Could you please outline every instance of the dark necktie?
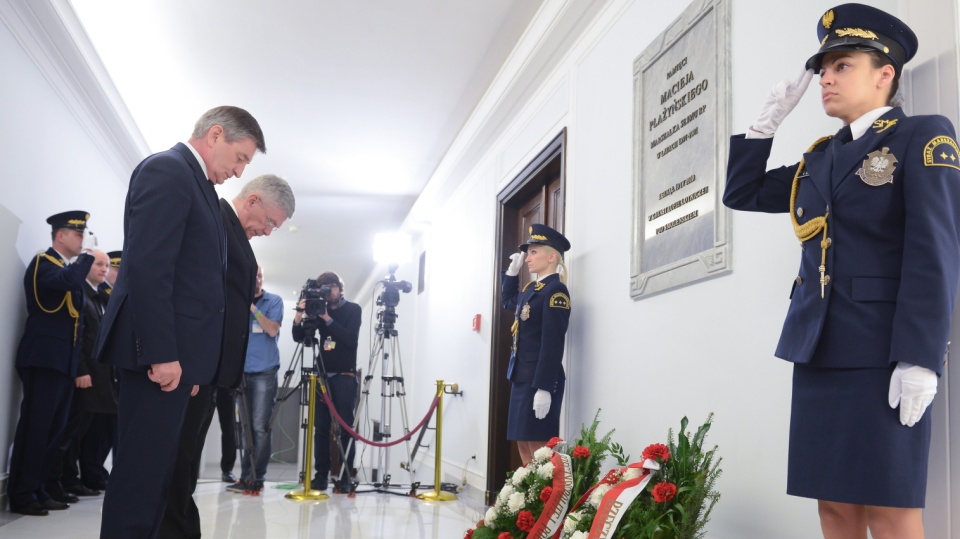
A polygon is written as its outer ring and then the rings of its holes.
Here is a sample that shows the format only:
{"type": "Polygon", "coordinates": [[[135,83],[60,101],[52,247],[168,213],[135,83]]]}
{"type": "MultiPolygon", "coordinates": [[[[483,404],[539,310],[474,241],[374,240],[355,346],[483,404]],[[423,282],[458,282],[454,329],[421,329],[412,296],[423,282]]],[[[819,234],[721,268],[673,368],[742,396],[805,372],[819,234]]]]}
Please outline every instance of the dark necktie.
{"type": "Polygon", "coordinates": [[[837,133],[835,137],[839,144],[845,144],[852,141],[852,134],[851,129],[849,125],[844,125],[837,133]]]}

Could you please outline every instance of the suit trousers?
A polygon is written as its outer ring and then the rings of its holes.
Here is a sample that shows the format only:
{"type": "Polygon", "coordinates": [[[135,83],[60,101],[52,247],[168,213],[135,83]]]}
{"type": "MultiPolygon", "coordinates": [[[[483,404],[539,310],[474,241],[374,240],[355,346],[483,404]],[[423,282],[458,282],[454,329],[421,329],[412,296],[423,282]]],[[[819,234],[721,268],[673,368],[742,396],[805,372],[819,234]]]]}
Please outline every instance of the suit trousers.
{"type": "Polygon", "coordinates": [[[103,504],[100,539],[152,539],[156,537],[166,505],[166,495],[176,459],[181,430],[192,387],[182,383],[174,390],[169,392],[162,391],[159,385],[149,380],[146,371],[121,369],[119,384],[119,411],[118,416],[119,442],[103,504]]]}

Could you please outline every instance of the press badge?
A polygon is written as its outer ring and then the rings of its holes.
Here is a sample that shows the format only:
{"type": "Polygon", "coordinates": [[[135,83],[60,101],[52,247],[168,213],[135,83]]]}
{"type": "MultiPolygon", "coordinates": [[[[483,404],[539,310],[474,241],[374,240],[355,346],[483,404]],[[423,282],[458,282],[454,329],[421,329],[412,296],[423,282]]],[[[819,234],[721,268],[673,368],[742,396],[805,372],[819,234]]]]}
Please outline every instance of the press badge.
{"type": "Polygon", "coordinates": [[[330,351],[334,349],[336,345],[336,342],[332,340],[332,337],[328,336],[325,340],[323,344],[323,351],[330,351]]]}
{"type": "Polygon", "coordinates": [[[262,326],[255,320],[252,323],[251,333],[264,333],[264,330],[262,326]]]}

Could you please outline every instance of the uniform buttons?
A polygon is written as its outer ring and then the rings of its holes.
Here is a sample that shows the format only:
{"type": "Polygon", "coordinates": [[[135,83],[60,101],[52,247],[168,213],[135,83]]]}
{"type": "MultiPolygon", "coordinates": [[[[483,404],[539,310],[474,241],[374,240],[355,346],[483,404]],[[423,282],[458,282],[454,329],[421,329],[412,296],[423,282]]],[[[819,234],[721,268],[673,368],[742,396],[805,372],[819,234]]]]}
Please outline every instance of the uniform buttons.
{"type": "Polygon", "coordinates": [[[828,237],[826,240],[826,246],[828,247],[832,246],[832,238],[828,237]]]}
{"type": "Polygon", "coordinates": [[[825,285],[830,283],[831,277],[828,275],[824,275],[823,280],[823,284],[825,284],[825,285]]]}
{"type": "Polygon", "coordinates": [[[798,275],[795,279],[795,282],[798,286],[803,284],[803,279],[799,276],[798,275]]]}
{"type": "Polygon", "coordinates": [[[223,313],[224,311],[224,307],[221,306],[218,310],[219,313],[223,313]]]}
{"type": "Polygon", "coordinates": [[[798,207],[796,210],[796,214],[798,218],[802,218],[804,214],[804,211],[802,207],[798,207]]]}

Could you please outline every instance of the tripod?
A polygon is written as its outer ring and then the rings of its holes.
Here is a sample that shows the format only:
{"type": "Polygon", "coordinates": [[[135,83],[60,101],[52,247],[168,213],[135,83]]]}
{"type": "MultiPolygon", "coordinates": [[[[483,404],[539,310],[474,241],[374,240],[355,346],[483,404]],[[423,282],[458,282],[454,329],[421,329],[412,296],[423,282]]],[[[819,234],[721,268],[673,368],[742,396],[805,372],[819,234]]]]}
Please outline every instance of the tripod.
{"type": "MultiPolygon", "coordinates": [[[[373,440],[388,442],[392,435],[391,423],[393,412],[393,399],[396,398],[400,409],[403,435],[410,432],[405,396],[404,379],[398,344],[398,333],[394,325],[397,316],[393,305],[388,302],[384,310],[378,314],[381,320],[377,327],[377,335],[372,348],[366,376],[365,376],[353,428],[356,432],[369,403],[370,385],[375,377],[378,362],[381,366],[381,394],[379,427],[375,428],[373,440]]],[[[371,483],[374,489],[365,492],[388,492],[394,494],[407,495],[384,490],[393,487],[403,486],[391,484],[389,447],[378,447],[371,483]],[[378,481],[378,470],[382,470],[383,479],[378,481]]],[[[411,493],[419,486],[415,481],[411,458],[409,462],[400,465],[409,472],[410,477],[411,493]]],[[[407,455],[411,455],[409,441],[405,441],[407,455]]]]}

